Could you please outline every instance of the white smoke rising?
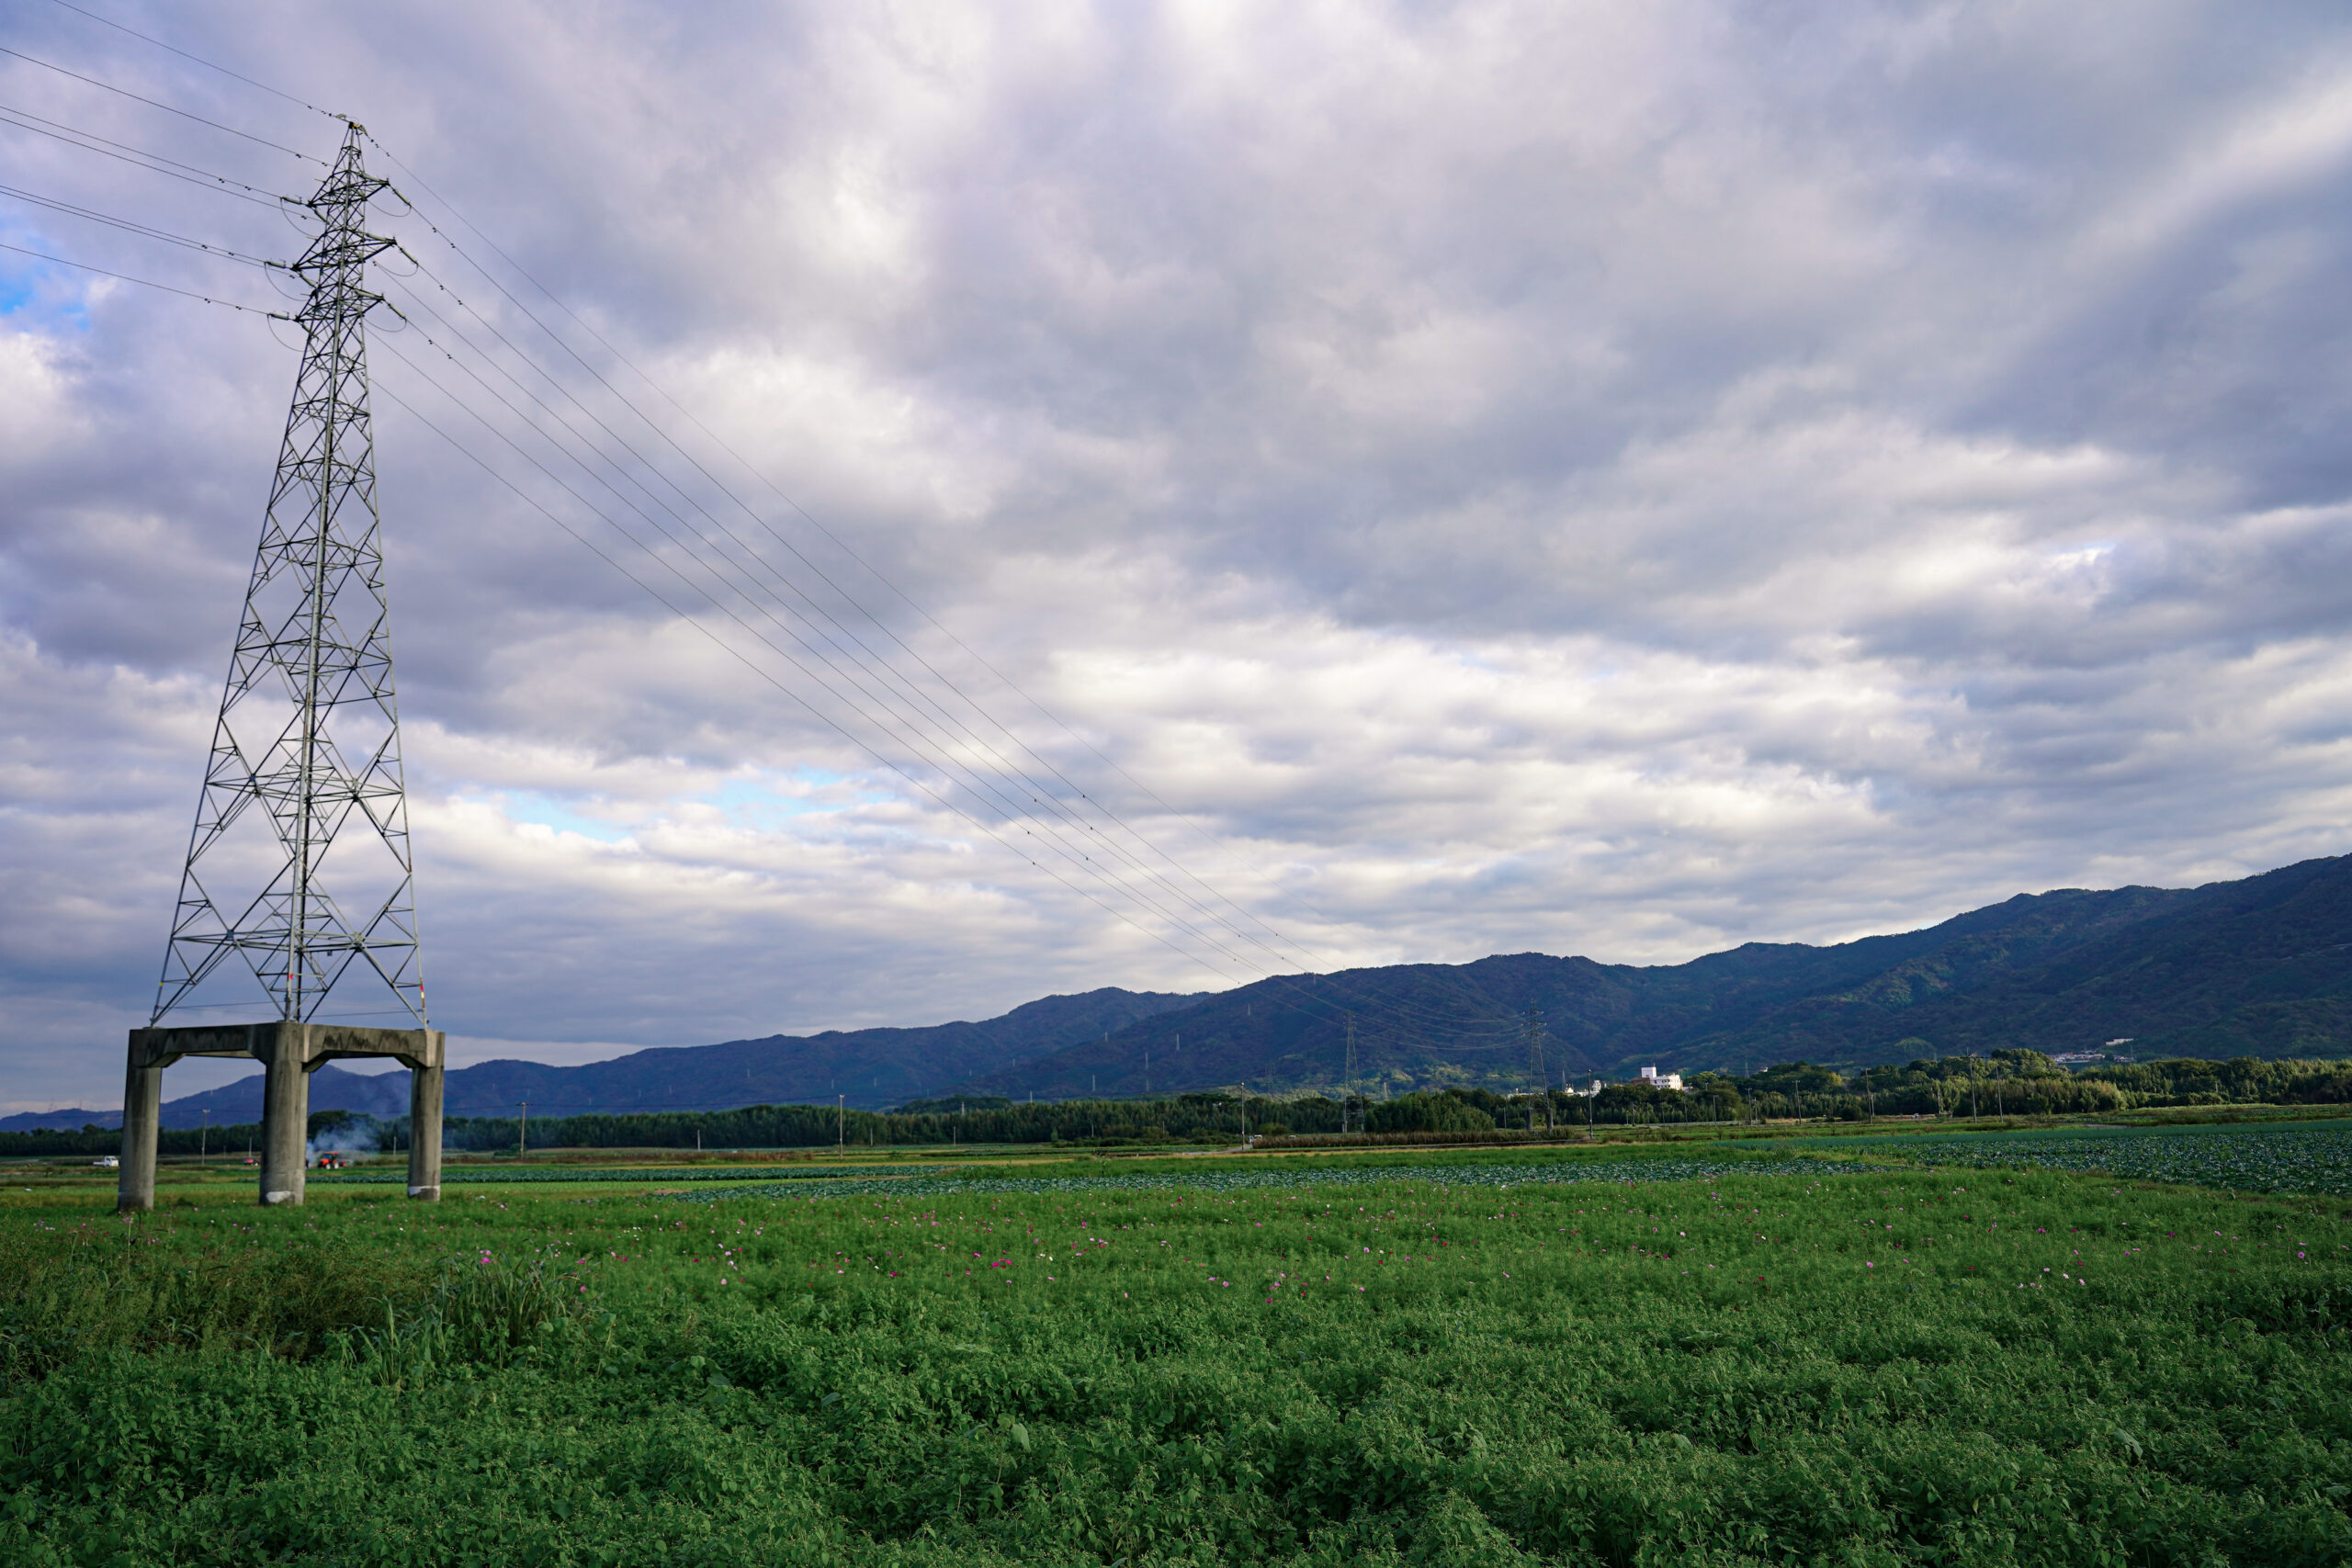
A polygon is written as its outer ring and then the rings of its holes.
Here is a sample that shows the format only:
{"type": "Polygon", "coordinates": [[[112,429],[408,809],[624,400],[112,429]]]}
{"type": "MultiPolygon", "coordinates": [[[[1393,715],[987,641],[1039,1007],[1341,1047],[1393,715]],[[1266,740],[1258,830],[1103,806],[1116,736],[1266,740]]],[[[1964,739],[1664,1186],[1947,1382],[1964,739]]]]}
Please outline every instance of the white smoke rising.
{"type": "Polygon", "coordinates": [[[383,1146],[387,1129],[373,1118],[364,1115],[356,1115],[339,1125],[322,1128],[306,1140],[304,1155],[305,1165],[315,1165],[322,1155],[332,1153],[351,1156],[372,1154],[383,1146]]]}

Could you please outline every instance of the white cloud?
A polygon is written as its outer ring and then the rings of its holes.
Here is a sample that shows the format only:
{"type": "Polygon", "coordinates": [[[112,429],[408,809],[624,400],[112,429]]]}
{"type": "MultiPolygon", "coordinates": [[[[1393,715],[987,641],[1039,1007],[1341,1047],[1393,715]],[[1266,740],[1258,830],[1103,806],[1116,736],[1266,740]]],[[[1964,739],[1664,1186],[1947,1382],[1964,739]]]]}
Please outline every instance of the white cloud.
{"type": "MultiPolygon", "coordinates": [[[[692,515],[688,492],[739,537],[713,545],[853,621],[841,594],[871,607],[942,673],[886,701],[933,714],[961,759],[1002,748],[959,692],[1320,967],[1535,948],[1652,963],[1746,940],[1827,940],[1917,924],[2026,888],[2231,876],[2341,847],[2352,666],[2346,615],[2342,172],[2352,30],[2338,19],[2174,3],[2121,29],[2075,8],[1848,6],[1775,14],[1715,5],[913,9],[468,6],[421,0],[325,17],[266,4],[127,19],[355,115],[606,338],[944,626],[936,628],[584,337],[573,339],[708,471],[700,475],[572,367],[561,373],[682,491],[616,468],[570,482],[619,517],[692,515]]],[[[846,634],[728,598],[731,620],[571,502],[392,356],[404,355],[508,425],[483,391],[382,322],[378,377],[691,613],[674,618],[390,402],[379,404],[379,446],[431,995],[437,1018],[484,1052],[565,1058],[787,1029],[977,1017],[1053,989],[1227,984],[1246,968],[1012,825],[916,754],[861,720],[881,690],[826,692],[770,650],[846,634]]],[[[253,320],[0,254],[0,509],[3,1102],[112,1101],[121,1026],[141,1016],[293,366],[253,320]]],[[[293,243],[273,212],[0,129],[23,185],[264,254],[293,243]]],[[[59,10],[23,47],[291,145],[324,149],[324,122],[59,10]]],[[[288,158],[11,64],[8,101],[282,191],[307,178],[288,158]]],[[[41,211],[0,209],[9,237],[164,281],[275,300],[266,278],[41,211]]],[[[394,203],[380,222],[520,344],[538,330],[394,203]]],[[[401,263],[385,288],[437,341],[489,334],[401,263]]]]}

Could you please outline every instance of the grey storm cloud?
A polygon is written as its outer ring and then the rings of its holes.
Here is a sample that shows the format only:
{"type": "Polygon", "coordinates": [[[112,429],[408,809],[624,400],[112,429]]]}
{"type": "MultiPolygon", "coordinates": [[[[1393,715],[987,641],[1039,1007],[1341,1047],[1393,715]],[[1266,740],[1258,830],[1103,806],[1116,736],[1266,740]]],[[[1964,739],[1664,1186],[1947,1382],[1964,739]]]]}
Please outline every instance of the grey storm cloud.
{"type": "MultiPolygon", "coordinates": [[[[371,363],[430,997],[461,1052],[576,1060],[631,1045],[983,1014],[1054,989],[1225,986],[1274,967],[1465,958],[1526,949],[1662,962],[1747,940],[1829,940],[1920,924],[2024,889],[2228,877],[2343,848],[2352,658],[2344,580],[2352,25],[2333,6],[1697,4],[1062,7],[424,5],[92,9],[369,127],[414,208],[390,198],[371,363]],[[1220,953],[1153,908],[979,830],[927,765],[681,588],[472,420],[564,385],[649,452],[661,445],[594,381],[605,375],[709,471],[659,458],[804,583],[821,570],[1066,775],[1281,937],[1220,953]],[[673,615],[422,423],[428,420],[678,601],[673,615]],[[496,331],[545,367],[473,380],[439,351],[496,331]]],[[[0,1103],[113,1103],[123,1027],[143,1021],[295,362],[289,327],[0,251],[0,1103]]],[[[337,129],[317,114],[43,0],[12,0],[9,47],[246,133],[198,124],[22,60],[0,60],[7,186],[266,258],[301,243],[278,209],[40,135],[52,121],[276,194],[303,194],[337,129]]],[[[0,195],[0,242],[267,309],[284,309],[284,278],[0,195]]]]}

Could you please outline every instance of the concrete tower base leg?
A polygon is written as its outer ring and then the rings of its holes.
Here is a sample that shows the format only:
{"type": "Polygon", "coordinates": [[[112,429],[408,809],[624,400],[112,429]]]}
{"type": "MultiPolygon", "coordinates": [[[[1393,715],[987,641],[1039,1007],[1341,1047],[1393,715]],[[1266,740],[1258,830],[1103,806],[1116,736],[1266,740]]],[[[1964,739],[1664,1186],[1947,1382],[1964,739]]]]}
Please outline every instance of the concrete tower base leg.
{"type": "Polygon", "coordinates": [[[424,1201],[440,1201],[444,1083],[444,1066],[437,1065],[412,1067],[411,1127],[408,1190],[411,1199],[424,1201]]]}
{"type": "Polygon", "coordinates": [[[263,1153],[259,1201],[266,1207],[303,1201],[310,1083],[303,1025],[288,1024],[276,1029],[265,1063],[263,1153]]]}
{"type": "Polygon", "coordinates": [[[151,1211],[154,1205],[163,1067],[141,1063],[134,1044],[134,1055],[127,1074],[119,1163],[118,1212],[125,1213],[151,1211]]]}
{"type": "Polygon", "coordinates": [[[415,1134],[410,1166],[411,1196],[435,1201],[440,1184],[445,1034],[436,1029],[393,1030],[279,1020],[267,1022],[149,1028],[130,1032],[119,1208],[127,1212],[153,1207],[163,1068],[187,1055],[256,1060],[264,1065],[263,1152],[258,1197],[264,1206],[304,1201],[311,1070],[331,1059],[395,1058],[413,1071],[412,1111],[415,1134]]]}

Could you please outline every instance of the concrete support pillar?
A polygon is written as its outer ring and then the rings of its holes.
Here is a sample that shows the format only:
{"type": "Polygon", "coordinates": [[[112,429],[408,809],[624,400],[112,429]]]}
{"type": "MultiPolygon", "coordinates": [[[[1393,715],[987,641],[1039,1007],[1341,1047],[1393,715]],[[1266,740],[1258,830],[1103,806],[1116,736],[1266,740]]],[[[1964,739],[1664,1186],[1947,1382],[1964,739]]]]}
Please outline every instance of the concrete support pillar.
{"type": "Polygon", "coordinates": [[[144,1065],[139,1044],[134,1041],[126,1081],[119,1167],[118,1211],[125,1213],[152,1211],[154,1201],[163,1066],[144,1065]]]}
{"type": "Polygon", "coordinates": [[[306,1026],[291,1022],[277,1025],[266,1056],[263,1129],[264,1151],[260,1179],[260,1201],[265,1206],[302,1202],[310,1084],[306,1054],[306,1026]]]}
{"type": "Polygon", "coordinates": [[[410,1198],[424,1201],[440,1201],[444,1082],[444,1066],[436,1065],[412,1067],[411,1123],[408,1189],[410,1198]]]}

